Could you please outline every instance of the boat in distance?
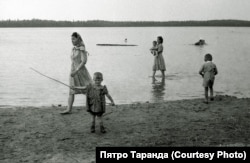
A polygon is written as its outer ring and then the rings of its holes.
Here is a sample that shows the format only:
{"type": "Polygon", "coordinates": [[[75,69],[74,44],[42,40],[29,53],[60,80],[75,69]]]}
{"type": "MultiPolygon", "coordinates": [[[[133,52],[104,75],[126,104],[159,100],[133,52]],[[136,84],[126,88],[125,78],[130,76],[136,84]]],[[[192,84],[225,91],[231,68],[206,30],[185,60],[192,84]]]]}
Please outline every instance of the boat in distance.
{"type": "Polygon", "coordinates": [[[98,46],[137,46],[139,45],[131,44],[95,44],[98,46]]]}

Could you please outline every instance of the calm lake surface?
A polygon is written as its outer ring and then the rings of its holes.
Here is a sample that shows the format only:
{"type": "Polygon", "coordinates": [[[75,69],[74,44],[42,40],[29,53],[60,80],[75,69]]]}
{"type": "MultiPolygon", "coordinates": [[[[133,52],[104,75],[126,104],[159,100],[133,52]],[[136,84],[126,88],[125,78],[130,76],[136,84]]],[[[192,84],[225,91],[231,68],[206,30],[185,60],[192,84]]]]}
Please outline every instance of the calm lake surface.
{"type": "MultiPolygon", "coordinates": [[[[98,70],[104,74],[104,83],[107,87],[111,95],[117,104],[126,103],[143,102],[147,101],[154,102],[183,99],[202,98],[203,94],[202,79],[198,73],[199,70],[204,61],[203,58],[206,53],[211,53],[213,56],[213,61],[217,66],[219,73],[216,77],[214,89],[215,95],[222,94],[233,95],[241,98],[246,97],[250,97],[250,28],[229,27],[137,27],[123,28],[0,28],[0,106],[36,106],[67,105],[68,92],[68,88],[36,73],[29,68],[32,67],[49,76],[68,84],[70,69],[70,58],[72,46],[71,41],[71,36],[72,32],[79,32],[84,40],[86,47],[90,54],[86,65],[91,75],[98,70]],[[152,85],[152,73],[153,57],[148,50],[152,47],[152,42],[159,35],[163,36],[164,40],[164,51],[163,55],[165,59],[167,69],[165,83],[161,83],[161,73],[157,71],[157,80],[159,81],[152,85]],[[128,39],[128,44],[136,44],[139,46],[129,47],[121,47],[99,46],[95,44],[118,43],[124,43],[124,38],[128,39]],[[207,45],[200,47],[191,45],[201,38],[206,39],[207,45]]],[[[76,95],[74,106],[85,105],[85,95],[76,95]]]]}

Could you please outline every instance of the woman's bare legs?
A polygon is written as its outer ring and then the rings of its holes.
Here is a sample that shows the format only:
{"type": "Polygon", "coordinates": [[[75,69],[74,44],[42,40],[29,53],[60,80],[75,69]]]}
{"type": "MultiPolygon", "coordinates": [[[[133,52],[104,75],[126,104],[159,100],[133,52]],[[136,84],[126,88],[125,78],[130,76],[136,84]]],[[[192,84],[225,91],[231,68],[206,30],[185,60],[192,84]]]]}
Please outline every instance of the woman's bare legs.
{"type": "Polygon", "coordinates": [[[60,113],[63,114],[67,114],[71,113],[73,104],[74,103],[74,99],[75,95],[74,94],[70,94],[68,100],[68,105],[66,110],[60,113]]]}
{"type": "Polygon", "coordinates": [[[156,80],[155,76],[156,72],[157,71],[153,71],[152,78],[152,82],[153,84],[156,80]]]}

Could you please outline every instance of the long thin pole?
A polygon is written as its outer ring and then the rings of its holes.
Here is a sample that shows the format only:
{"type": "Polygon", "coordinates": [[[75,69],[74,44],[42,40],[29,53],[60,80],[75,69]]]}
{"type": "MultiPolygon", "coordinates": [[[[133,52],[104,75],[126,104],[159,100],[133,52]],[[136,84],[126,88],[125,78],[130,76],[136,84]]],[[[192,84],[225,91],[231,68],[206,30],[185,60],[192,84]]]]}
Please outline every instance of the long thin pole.
{"type": "Polygon", "coordinates": [[[70,86],[60,81],[45,75],[31,67],[30,68],[30,69],[43,76],[55,81],[68,87],[71,88],[70,86]]]}

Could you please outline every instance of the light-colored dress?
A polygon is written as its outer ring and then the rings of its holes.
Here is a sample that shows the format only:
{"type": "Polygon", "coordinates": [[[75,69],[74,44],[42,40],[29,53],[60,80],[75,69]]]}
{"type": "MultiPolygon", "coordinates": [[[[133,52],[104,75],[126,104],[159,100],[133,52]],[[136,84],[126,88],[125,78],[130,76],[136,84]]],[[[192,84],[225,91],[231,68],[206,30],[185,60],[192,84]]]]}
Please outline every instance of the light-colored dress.
{"type": "Polygon", "coordinates": [[[204,74],[203,79],[203,86],[206,87],[212,87],[214,83],[215,78],[215,74],[219,73],[218,72],[216,65],[212,62],[210,61],[208,61],[204,63],[201,68],[199,72],[204,74]]]}
{"type": "MultiPolygon", "coordinates": [[[[92,79],[87,69],[84,64],[84,66],[82,66],[80,70],[76,73],[74,77],[71,77],[70,75],[70,82],[69,80],[70,86],[78,87],[81,87],[89,85],[90,83],[94,83],[92,81],[92,79]]],[[[87,51],[85,51],[85,47],[83,46],[79,46],[81,47],[73,47],[71,57],[71,71],[75,71],[79,66],[82,62],[83,60],[86,64],[87,60],[87,51]]],[[[70,89],[70,94],[85,94],[86,92],[87,91],[81,90],[76,90],[70,89]]]]}
{"type": "Polygon", "coordinates": [[[86,99],[86,107],[89,112],[95,115],[103,115],[101,114],[105,113],[106,108],[106,104],[105,95],[109,94],[108,93],[108,90],[106,86],[100,86],[98,87],[93,84],[89,84],[87,88],[86,99]]]}
{"type": "Polygon", "coordinates": [[[164,71],[166,70],[165,63],[162,53],[163,53],[163,48],[162,44],[158,44],[157,47],[157,49],[158,55],[155,55],[154,58],[153,71],[155,71],[159,70],[164,71]]]}

